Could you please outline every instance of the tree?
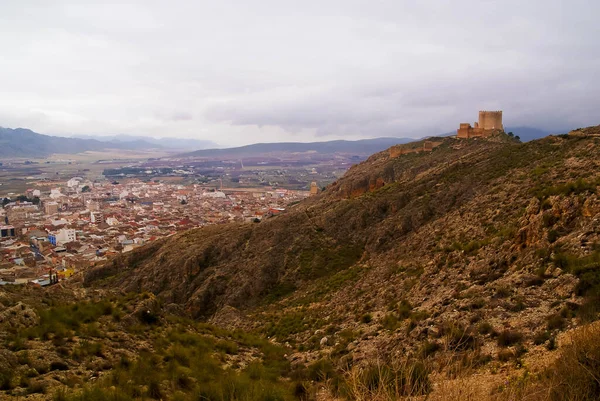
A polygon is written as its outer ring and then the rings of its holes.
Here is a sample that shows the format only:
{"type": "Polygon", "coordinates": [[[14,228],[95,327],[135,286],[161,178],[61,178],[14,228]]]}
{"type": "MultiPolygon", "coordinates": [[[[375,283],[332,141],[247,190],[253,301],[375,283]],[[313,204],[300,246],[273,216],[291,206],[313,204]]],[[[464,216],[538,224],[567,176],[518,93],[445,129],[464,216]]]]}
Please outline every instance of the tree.
{"type": "Polygon", "coordinates": [[[513,137],[514,136],[513,132],[508,132],[508,136],[513,137]]]}
{"type": "Polygon", "coordinates": [[[91,188],[87,185],[83,187],[82,190],[83,193],[87,192],[91,192],[91,188]]]}
{"type": "Polygon", "coordinates": [[[515,136],[515,139],[518,141],[520,141],[520,136],[515,136]]]}

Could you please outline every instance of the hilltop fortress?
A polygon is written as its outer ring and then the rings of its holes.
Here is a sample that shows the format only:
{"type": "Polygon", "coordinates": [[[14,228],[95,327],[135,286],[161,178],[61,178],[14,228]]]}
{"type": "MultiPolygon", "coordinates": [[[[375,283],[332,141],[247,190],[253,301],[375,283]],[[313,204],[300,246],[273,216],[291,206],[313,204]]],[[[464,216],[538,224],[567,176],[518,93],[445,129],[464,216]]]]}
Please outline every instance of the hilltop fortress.
{"type": "Polygon", "coordinates": [[[486,137],[491,136],[493,132],[504,130],[502,122],[502,111],[479,111],[479,121],[474,123],[474,128],[468,123],[460,123],[459,129],[457,131],[457,137],[460,138],[486,137]]]}
{"type": "MultiPolygon", "coordinates": [[[[475,138],[486,138],[490,137],[495,133],[504,131],[502,120],[502,111],[479,111],[479,121],[474,123],[474,127],[467,123],[460,123],[456,138],[462,139],[475,138]]],[[[394,158],[406,154],[424,152],[430,152],[435,148],[443,143],[442,138],[437,138],[431,137],[425,140],[413,142],[406,144],[392,146],[389,150],[389,157],[394,158]]]]}

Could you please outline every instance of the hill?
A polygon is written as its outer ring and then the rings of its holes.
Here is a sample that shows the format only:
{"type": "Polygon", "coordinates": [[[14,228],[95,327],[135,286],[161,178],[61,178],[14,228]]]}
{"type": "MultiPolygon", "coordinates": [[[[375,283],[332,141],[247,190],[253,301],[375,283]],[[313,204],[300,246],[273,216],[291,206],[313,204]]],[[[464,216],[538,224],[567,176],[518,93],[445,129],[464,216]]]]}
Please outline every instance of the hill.
{"type": "Polygon", "coordinates": [[[352,167],[345,176],[318,195],[288,207],[286,213],[256,223],[210,226],[171,236],[118,257],[85,273],[83,288],[52,287],[36,298],[29,287],[21,293],[0,293],[0,303],[11,308],[0,320],[23,323],[27,329],[2,327],[7,351],[0,351],[0,373],[9,378],[7,394],[18,395],[27,379],[69,389],[53,399],[165,399],[252,400],[392,400],[424,398],[436,400],[595,400],[600,376],[600,329],[596,322],[600,312],[600,159],[600,125],[523,144],[502,133],[487,139],[459,140],[445,137],[431,152],[398,152],[399,148],[422,148],[422,142],[387,149],[352,167]],[[17,298],[35,307],[18,305],[17,298]]]}
{"type": "Polygon", "coordinates": [[[124,142],[103,142],[91,139],[71,138],[51,136],[39,134],[27,129],[20,128],[14,129],[0,127],[0,157],[22,157],[27,158],[46,157],[52,154],[75,154],[90,151],[98,151],[110,149],[134,150],[139,149],[149,149],[158,148],[158,145],[139,140],[124,142]]]}
{"type": "Polygon", "coordinates": [[[398,143],[407,143],[415,140],[414,139],[404,138],[375,138],[352,141],[342,140],[304,143],[298,142],[260,143],[238,147],[223,149],[206,149],[177,155],[177,157],[220,158],[226,157],[241,158],[245,157],[266,156],[274,154],[289,153],[299,153],[312,152],[324,154],[329,154],[340,153],[360,155],[369,155],[380,151],[398,143]]]}
{"type": "Polygon", "coordinates": [[[192,317],[228,327],[259,331],[281,343],[291,344],[307,364],[329,354],[328,360],[339,367],[389,359],[395,355],[430,357],[439,364],[458,355],[487,374],[509,364],[536,363],[555,347],[560,332],[597,319],[600,269],[600,201],[598,197],[599,174],[600,126],[522,144],[502,134],[488,140],[459,140],[448,138],[430,153],[412,153],[391,158],[399,152],[382,151],[350,169],[344,177],[317,196],[290,207],[286,214],[256,224],[216,226],[193,230],[150,245],[87,273],[86,285],[115,287],[127,291],[150,291],[170,303],[183,306],[192,317]]]}

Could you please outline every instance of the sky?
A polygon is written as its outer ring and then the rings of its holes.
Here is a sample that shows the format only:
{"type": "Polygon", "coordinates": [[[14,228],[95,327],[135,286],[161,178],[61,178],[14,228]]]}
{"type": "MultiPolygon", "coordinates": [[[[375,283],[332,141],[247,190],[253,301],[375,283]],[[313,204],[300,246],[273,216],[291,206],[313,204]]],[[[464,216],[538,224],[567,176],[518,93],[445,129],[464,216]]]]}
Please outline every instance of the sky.
{"type": "Polygon", "coordinates": [[[475,122],[479,110],[503,110],[505,126],[531,126],[553,131],[600,124],[600,0],[465,1],[461,0],[302,0],[169,0],[96,1],[80,0],[0,0],[0,127],[26,127],[40,133],[56,135],[113,135],[120,134],[207,139],[226,146],[260,142],[353,139],[388,136],[416,138],[453,131],[460,122],[475,122]]]}

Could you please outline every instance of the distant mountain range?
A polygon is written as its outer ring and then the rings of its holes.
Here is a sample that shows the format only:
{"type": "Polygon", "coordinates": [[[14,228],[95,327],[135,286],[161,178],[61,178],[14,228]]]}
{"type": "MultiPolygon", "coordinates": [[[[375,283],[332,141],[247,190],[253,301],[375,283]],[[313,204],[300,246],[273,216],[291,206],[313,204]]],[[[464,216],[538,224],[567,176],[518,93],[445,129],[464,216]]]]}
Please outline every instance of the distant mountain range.
{"type": "Polygon", "coordinates": [[[149,148],[153,146],[142,141],[129,142],[125,143],[109,143],[88,139],[56,137],[39,134],[27,129],[20,128],[14,129],[0,127],[0,157],[25,157],[29,158],[40,157],[44,157],[54,154],[74,154],[89,151],[97,151],[109,148],[122,149],[138,149],[144,147],[149,148]]]}
{"type": "MultiPolygon", "coordinates": [[[[13,129],[0,127],[0,157],[23,157],[27,158],[46,157],[52,154],[74,154],[90,151],[100,151],[109,149],[130,150],[138,150],[161,149],[167,151],[190,149],[196,149],[196,151],[178,155],[178,157],[249,157],[275,153],[288,153],[313,152],[323,154],[340,153],[362,155],[369,155],[386,149],[392,145],[414,141],[414,138],[392,138],[388,137],[358,140],[354,141],[340,140],[305,143],[295,142],[261,143],[238,147],[223,149],[216,149],[217,145],[213,141],[182,138],[156,138],[141,136],[122,135],[118,136],[93,136],[61,137],[38,134],[28,129],[21,128],[13,129]]],[[[531,127],[507,127],[506,132],[510,131],[519,136],[523,142],[547,136],[551,132],[531,127]]],[[[451,132],[444,135],[451,135],[455,133],[451,132]]]]}
{"type": "Polygon", "coordinates": [[[397,144],[415,141],[417,139],[411,138],[397,138],[383,137],[381,138],[365,139],[353,141],[343,140],[337,140],[321,142],[311,142],[307,143],[297,142],[260,143],[237,147],[222,149],[206,149],[177,155],[177,157],[249,157],[279,153],[296,153],[313,152],[321,154],[343,153],[361,155],[369,155],[383,150],[397,144]]]}
{"type": "Polygon", "coordinates": [[[147,137],[126,136],[114,137],[98,137],[98,139],[90,137],[64,137],[43,135],[24,128],[13,129],[0,127],[0,157],[19,157],[28,158],[45,157],[55,154],[75,154],[90,151],[101,151],[109,149],[128,150],[148,150],[152,149],[175,150],[194,149],[215,144],[213,142],[200,140],[176,138],[162,138],[158,139],[147,137]]]}
{"type": "Polygon", "coordinates": [[[108,136],[75,135],[74,138],[88,139],[92,139],[104,142],[118,143],[143,141],[143,142],[154,145],[161,148],[182,150],[187,149],[198,149],[217,148],[219,145],[212,141],[188,138],[167,138],[169,137],[157,138],[142,136],[122,135],[108,136]]]}
{"type": "MultiPolygon", "coordinates": [[[[406,143],[418,140],[413,138],[380,137],[382,138],[365,139],[352,141],[344,140],[305,143],[297,142],[260,143],[237,147],[221,149],[203,149],[178,155],[175,157],[197,157],[204,158],[208,157],[229,158],[251,157],[276,153],[280,154],[285,153],[291,153],[314,152],[324,154],[340,153],[362,155],[369,155],[386,149],[394,145],[399,144],[406,143]]],[[[523,142],[541,138],[551,134],[550,132],[535,128],[529,127],[507,127],[506,131],[518,135],[523,142]]],[[[450,132],[439,136],[448,136],[457,134],[455,132],[450,132]]]]}
{"type": "Polygon", "coordinates": [[[518,127],[506,127],[505,130],[507,132],[513,132],[514,136],[519,136],[522,142],[527,142],[533,140],[542,138],[552,134],[559,134],[568,132],[570,130],[564,130],[560,132],[553,132],[531,127],[520,126],[518,127]]]}

